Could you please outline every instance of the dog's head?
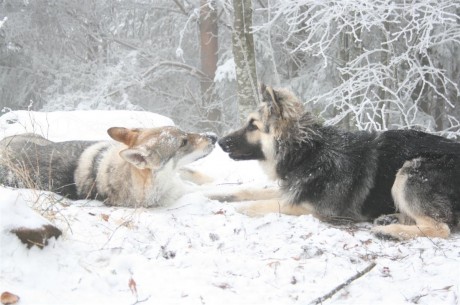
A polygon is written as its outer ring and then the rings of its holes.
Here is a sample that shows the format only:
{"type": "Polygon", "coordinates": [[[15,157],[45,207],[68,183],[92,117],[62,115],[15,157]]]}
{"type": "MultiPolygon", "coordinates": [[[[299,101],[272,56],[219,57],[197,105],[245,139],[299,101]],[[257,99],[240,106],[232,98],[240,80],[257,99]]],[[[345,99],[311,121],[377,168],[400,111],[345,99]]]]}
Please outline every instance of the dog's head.
{"type": "Polygon", "coordinates": [[[300,118],[304,112],[303,106],[294,94],[285,89],[276,89],[262,85],[261,90],[262,101],[260,106],[256,112],[250,114],[245,124],[242,128],[231,133],[219,140],[219,144],[225,152],[229,153],[230,157],[235,160],[265,160],[274,156],[274,141],[281,136],[287,125],[291,124],[300,118]]]}
{"type": "Polygon", "coordinates": [[[121,127],[113,127],[108,130],[110,137],[117,141],[125,144],[128,147],[120,152],[120,157],[140,169],[144,169],[159,170],[169,163],[176,169],[208,155],[212,151],[217,140],[217,136],[211,133],[200,134],[194,133],[187,133],[175,127],[169,126],[157,128],[143,128],[129,129],[121,127]]]}

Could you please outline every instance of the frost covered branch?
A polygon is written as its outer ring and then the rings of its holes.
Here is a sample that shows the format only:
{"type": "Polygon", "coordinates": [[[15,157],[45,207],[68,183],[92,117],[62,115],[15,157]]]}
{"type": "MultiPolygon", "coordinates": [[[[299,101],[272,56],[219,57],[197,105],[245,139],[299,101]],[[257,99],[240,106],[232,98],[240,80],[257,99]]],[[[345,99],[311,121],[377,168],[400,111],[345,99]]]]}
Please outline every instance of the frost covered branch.
{"type": "Polygon", "coordinates": [[[380,0],[370,2],[365,0],[349,1],[330,0],[326,1],[302,0],[290,0],[274,4],[273,19],[255,29],[260,30],[273,27],[284,21],[286,25],[286,34],[282,42],[291,53],[314,59],[322,65],[320,69],[334,74],[329,76],[332,89],[308,96],[308,101],[321,108],[321,113],[326,119],[326,124],[342,124],[348,128],[364,130],[384,130],[388,128],[411,128],[416,127],[453,137],[460,137],[460,131],[448,116],[452,111],[459,115],[460,87],[458,61],[460,54],[460,3],[447,0],[436,1],[422,0],[408,2],[404,1],[380,0]]]}

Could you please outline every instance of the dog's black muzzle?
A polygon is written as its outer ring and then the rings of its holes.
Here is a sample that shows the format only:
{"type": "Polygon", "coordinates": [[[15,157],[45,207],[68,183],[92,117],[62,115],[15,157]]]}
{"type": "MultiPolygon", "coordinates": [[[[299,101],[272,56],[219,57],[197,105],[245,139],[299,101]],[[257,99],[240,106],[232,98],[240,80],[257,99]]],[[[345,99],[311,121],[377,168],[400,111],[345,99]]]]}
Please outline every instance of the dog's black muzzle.
{"type": "Polygon", "coordinates": [[[249,143],[244,135],[234,133],[220,139],[218,143],[224,152],[229,153],[229,157],[234,160],[264,160],[265,157],[262,151],[259,143],[255,144],[249,143]]]}
{"type": "Polygon", "coordinates": [[[232,138],[228,137],[223,137],[225,138],[221,138],[218,142],[219,146],[221,147],[224,152],[228,153],[232,151],[233,143],[232,138]]]}

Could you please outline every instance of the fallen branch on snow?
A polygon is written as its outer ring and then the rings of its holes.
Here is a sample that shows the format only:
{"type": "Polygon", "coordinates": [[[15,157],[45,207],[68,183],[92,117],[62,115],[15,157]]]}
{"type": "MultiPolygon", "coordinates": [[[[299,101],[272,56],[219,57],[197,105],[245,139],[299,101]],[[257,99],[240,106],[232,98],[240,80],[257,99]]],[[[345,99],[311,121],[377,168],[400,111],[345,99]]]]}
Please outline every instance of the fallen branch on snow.
{"type": "Polygon", "coordinates": [[[338,286],[325,295],[314,300],[309,304],[320,304],[324,301],[330,298],[338,292],[350,284],[357,279],[361,277],[365,274],[369,272],[376,266],[376,262],[373,262],[361,271],[357,273],[353,276],[351,277],[343,283],[338,286]]]}

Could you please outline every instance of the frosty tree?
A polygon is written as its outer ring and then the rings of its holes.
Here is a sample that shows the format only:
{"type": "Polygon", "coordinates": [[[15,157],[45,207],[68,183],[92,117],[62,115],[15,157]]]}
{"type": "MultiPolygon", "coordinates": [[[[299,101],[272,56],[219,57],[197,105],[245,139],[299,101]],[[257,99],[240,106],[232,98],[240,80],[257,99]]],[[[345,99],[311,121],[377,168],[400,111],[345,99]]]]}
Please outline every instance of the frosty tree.
{"type": "MultiPolygon", "coordinates": [[[[304,69],[304,73],[322,74],[321,69],[330,73],[328,91],[309,96],[309,101],[321,106],[321,112],[329,124],[341,124],[346,127],[369,130],[383,130],[389,128],[402,128],[417,127],[451,136],[460,136],[460,125],[458,120],[460,91],[460,2],[445,0],[433,1],[427,0],[405,1],[382,0],[372,1],[361,0],[349,1],[333,0],[325,1],[303,0],[274,1],[270,8],[273,18],[258,29],[278,26],[285,21],[283,45],[292,56],[304,56],[304,62],[310,62],[310,69],[304,69]]],[[[314,76],[309,76],[308,81],[315,82],[314,76]]],[[[298,92],[306,90],[299,85],[298,92]]],[[[293,80],[294,87],[300,83],[293,80]]]]}
{"type": "Polygon", "coordinates": [[[78,2],[70,0],[39,0],[19,1],[10,0],[0,2],[0,20],[7,20],[0,29],[0,108],[46,110],[97,109],[135,109],[153,111],[170,117],[183,128],[194,130],[211,129],[221,132],[240,125],[238,118],[257,104],[258,82],[291,88],[316,112],[322,115],[328,124],[337,124],[350,129],[382,130],[390,128],[419,128],[453,137],[460,136],[460,2],[447,0],[371,0],[282,0],[156,0],[83,0],[78,2]]]}
{"type": "Polygon", "coordinates": [[[221,10],[221,2],[211,0],[177,1],[161,0],[156,1],[144,0],[102,1],[97,0],[71,1],[32,0],[28,1],[5,1],[0,4],[0,21],[7,15],[9,20],[0,30],[0,103],[0,108],[27,109],[30,104],[34,110],[109,109],[131,109],[155,111],[171,117],[186,129],[219,129],[227,117],[220,118],[223,98],[216,94],[222,90],[215,89],[214,78],[220,53],[217,42],[219,38],[218,23],[223,22],[218,15],[221,10]]]}
{"type": "Polygon", "coordinates": [[[240,108],[240,114],[243,116],[247,115],[249,111],[251,111],[257,103],[258,97],[258,92],[257,77],[255,59],[254,43],[252,31],[252,4],[251,0],[233,0],[233,14],[234,18],[232,36],[232,40],[233,54],[236,68],[236,72],[238,93],[238,100],[240,108]]]}
{"type": "Polygon", "coordinates": [[[221,118],[220,107],[215,103],[214,84],[214,79],[217,68],[218,60],[218,19],[216,1],[200,0],[200,18],[199,22],[200,42],[200,49],[201,69],[207,76],[207,78],[201,80],[201,91],[204,109],[207,107],[206,116],[207,120],[212,124],[216,125],[221,118]]]}

